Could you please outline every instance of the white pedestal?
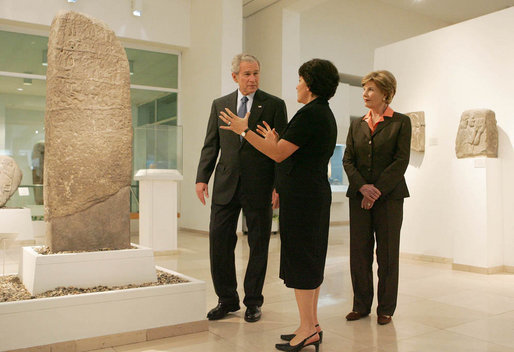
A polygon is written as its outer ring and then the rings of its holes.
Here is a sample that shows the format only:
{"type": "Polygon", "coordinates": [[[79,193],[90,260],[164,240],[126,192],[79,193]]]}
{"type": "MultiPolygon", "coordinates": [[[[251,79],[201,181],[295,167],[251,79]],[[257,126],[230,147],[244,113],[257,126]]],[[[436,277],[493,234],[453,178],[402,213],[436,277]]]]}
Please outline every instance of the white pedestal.
{"type": "Polygon", "coordinates": [[[107,286],[138,284],[157,281],[153,253],[150,248],[144,248],[74,253],[51,254],[43,255],[38,254],[33,247],[22,247],[22,259],[20,263],[19,275],[24,285],[31,294],[35,295],[61,286],[66,287],[72,286],[82,288],[94,287],[102,285],[107,286]]]}
{"type": "Polygon", "coordinates": [[[28,208],[0,208],[0,233],[15,233],[19,235],[15,239],[21,241],[24,240],[33,240],[33,227],[31,219],[31,210],[28,208]]]}
{"type": "Polygon", "coordinates": [[[178,170],[158,169],[142,169],[137,172],[134,179],[139,181],[139,240],[140,245],[151,248],[157,252],[172,251],[177,250],[177,182],[184,179],[178,170]]]}

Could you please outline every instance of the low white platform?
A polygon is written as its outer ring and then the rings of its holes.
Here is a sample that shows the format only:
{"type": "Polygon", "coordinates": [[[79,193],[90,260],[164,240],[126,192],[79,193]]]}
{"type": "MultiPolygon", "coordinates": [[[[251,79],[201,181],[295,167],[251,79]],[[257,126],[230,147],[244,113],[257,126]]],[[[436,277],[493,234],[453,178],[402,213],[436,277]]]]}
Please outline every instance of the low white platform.
{"type": "Polygon", "coordinates": [[[33,240],[34,237],[33,232],[33,228],[31,214],[31,210],[28,208],[0,208],[0,233],[15,233],[19,235],[15,239],[21,241],[28,240],[33,240]]]}
{"type": "Polygon", "coordinates": [[[59,297],[0,303],[0,351],[52,344],[62,342],[174,325],[205,320],[205,282],[159,267],[155,268],[185,278],[191,282],[169,285],[130,289],[59,297]]]}
{"type": "Polygon", "coordinates": [[[153,252],[150,248],[139,247],[135,249],[74,253],[40,255],[33,249],[39,247],[23,247],[19,271],[20,278],[29,292],[34,295],[62,286],[67,287],[71,286],[84,288],[102,285],[107,286],[134,284],[156,281],[156,276],[153,252]]]}

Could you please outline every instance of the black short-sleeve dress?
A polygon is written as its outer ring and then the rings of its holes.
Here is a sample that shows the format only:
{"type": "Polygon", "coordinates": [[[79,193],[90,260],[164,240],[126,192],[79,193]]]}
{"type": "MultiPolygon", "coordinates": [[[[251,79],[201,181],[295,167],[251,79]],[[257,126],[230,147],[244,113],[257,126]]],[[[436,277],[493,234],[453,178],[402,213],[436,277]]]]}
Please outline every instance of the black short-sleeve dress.
{"type": "Polygon", "coordinates": [[[279,217],[281,244],[280,275],[287,287],[302,289],[314,289],[320,286],[323,280],[325,262],[327,253],[331,198],[331,191],[327,173],[327,167],[334,150],[337,136],[337,128],[334,116],[329,106],[328,101],[322,98],[317,98],[300,109],[290,121],[281,138],[290,142],[299,147],[291,156],[279,164],[277,190],[280,197],[280,208],[279,217]]]}

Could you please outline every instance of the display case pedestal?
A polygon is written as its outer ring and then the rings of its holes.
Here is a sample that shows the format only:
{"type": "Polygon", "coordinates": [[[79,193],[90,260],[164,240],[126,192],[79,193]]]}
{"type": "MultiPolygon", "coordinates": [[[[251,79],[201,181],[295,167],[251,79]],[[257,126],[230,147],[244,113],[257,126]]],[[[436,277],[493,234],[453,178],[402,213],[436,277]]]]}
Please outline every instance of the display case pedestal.
{"type": "Polygon", "coordinates": [[[177,183],[183,179],[182,175],[178,170],[166,169],[140,169],[133,178],[139,182],[139,244],[146,247],[152,248],[157,254],[161,253],[166,254],[177,249],[177,183]]]}
{"type": "Polygon", "coordinates": [[[15,239],[19,241],[32,240],[34,239],[33,231],[33,227],[31,217],[31,210],[28,208],[2,208],[0,211],[0,233],[15,233],[19,235],[15,239]]]}

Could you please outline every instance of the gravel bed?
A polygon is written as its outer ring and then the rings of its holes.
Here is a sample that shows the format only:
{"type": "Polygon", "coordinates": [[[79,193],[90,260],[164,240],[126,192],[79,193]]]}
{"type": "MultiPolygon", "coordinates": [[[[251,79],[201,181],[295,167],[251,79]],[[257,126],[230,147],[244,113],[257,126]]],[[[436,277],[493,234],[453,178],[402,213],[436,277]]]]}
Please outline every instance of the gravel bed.
{"type": "Polygon", "coordinates": [[[60,287],[34,296],[29,293],[16,275],[0,276],[0,302],[6,302],[35,299],[38,298],[55,297],[69,295],[74,295],[86,293],[101,292],[115,290],[164,285],[188,282],[189,281],[163,271],[157,270],[157,281],[140,284],[138,285],[132,284],[120,286],[99,286],[90,288],[60,287]]]}

